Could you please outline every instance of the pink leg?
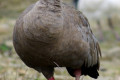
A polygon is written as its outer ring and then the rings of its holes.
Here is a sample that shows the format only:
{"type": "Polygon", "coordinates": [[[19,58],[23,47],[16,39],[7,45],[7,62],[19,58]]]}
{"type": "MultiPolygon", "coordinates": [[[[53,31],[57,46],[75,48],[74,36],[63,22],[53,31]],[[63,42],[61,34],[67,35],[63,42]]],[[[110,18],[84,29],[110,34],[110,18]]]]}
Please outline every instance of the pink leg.
{"type": "Polygon", "coordinates": [[[76,77],[75,80],[79,80],[81,75],[81,70],[77,69],[77,71],[76,69],[74,73],[76,77]]]}
{"type": "Polygon", "coordinates": [[[54,77],[52,77],[47,80],[55,80],[54,77]]]}

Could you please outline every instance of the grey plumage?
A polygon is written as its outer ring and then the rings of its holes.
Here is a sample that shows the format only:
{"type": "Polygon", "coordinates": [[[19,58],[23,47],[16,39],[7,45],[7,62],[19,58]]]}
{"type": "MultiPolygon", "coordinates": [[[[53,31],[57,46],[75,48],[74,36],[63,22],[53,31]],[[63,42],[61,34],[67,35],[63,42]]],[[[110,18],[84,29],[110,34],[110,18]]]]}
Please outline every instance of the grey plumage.
{"type": "Polygon", "coordinates": [[[83,65],[88,68],[97,65],[96,72],[99,68],[99,56],[101,55],[100,48],[98,42],[92,32],[89,25],[88,21],[84,15],[80,12],[69,6],[60,2],[60,0],[39,0],[39,1],[27,8],[21,15],[16,22],[13,35],[13,41],[15,49],[17,53],[26,65],[37,70],[38,71],[43,73],[46,78],[48,78],[52,76],[53,75],[54,67],[57,67],[56,63],[57,64],[61,67],[69,67],[73,69],[80,68],[82,68],[83,65]]]}

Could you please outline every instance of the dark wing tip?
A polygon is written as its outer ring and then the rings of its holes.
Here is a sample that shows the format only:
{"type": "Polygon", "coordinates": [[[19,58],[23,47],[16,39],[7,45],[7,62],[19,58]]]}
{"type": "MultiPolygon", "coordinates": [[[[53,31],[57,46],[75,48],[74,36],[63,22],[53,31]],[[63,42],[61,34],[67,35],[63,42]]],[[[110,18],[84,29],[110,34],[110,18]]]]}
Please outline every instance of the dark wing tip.
{"type": "Polygon", "coordinates": [[[82,69],[82,75],[87,75],[93,78],[97,79],[99,75],[98,71],[98,67],[99,65],[97,62],[97,64],[90,67],[87,67],[83,66],[82,69]]]}

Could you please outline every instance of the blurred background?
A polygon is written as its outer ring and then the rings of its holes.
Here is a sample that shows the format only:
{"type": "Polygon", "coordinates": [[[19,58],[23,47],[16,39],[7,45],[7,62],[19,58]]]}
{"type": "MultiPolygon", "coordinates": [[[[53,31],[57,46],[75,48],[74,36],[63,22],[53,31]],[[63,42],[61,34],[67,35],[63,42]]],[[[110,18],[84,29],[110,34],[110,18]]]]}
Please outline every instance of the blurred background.
{"type": "MultiPolygon", "coordinates": [[[[83,13],[88,19],[90,23],[92,29],[94,33],[98,40],[99,40],[102,52],[101,64],[100,71],[100,75],[98,79],[96,80],[120,80],[120,0],[63,0],[63,2],[64,2],[71,5],[72,6],[74,5],[76,9],[77,9],[83,12],[83,13]]],[[[37,1],[38,0],[0,0],[0,80],[45,80],[44,76],[41,74],[40,74],[32,69],[28,68],[19,58],[15,52],[13,47],[12,40],[12,36],[13,28],[15,24],[16,19],[17,19],[21,12],[31,4],[37,1]]],[[[74,80],[74,78],[70,77],[66,70],[63,68],[56,68],[55,72],[55,76],[56,80],[74,80]]],[[[88,77],[83,77],[84,79],[82,80],[95,80],[93,79],[92,79],[87,76],[88,77]]]]}

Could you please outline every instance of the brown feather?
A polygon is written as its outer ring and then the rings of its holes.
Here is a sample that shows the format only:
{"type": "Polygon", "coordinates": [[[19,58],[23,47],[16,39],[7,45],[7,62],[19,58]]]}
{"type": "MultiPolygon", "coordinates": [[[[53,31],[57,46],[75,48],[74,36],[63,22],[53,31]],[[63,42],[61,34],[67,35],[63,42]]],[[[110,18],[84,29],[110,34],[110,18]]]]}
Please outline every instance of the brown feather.
{"type": "Polygon", "coordinates": [[[26,65],[37,70],[38,71],[43,73],[46,77],[47,78],[53,75],[54,67],[57,67],[56,64],[60,66],[61,67],[69,67],[74,68],[72,69],[86,67],[85,69],[90,67],[93,69],[95,69],[91,67],[94,66],[96,71],[96,66],[98,70],[99,68],[99,54],[101,57],[101,53],[99,45],[90,28],[90,26],[87,19],[81,12],[77,11],[73,8],[72,7],[67,5],[60,2],[60,0],[39,0],[39,1],[32,5],[23,12],[16,22],[13,35],[13,41],[15,49],[17,53],[26,65]]]}

